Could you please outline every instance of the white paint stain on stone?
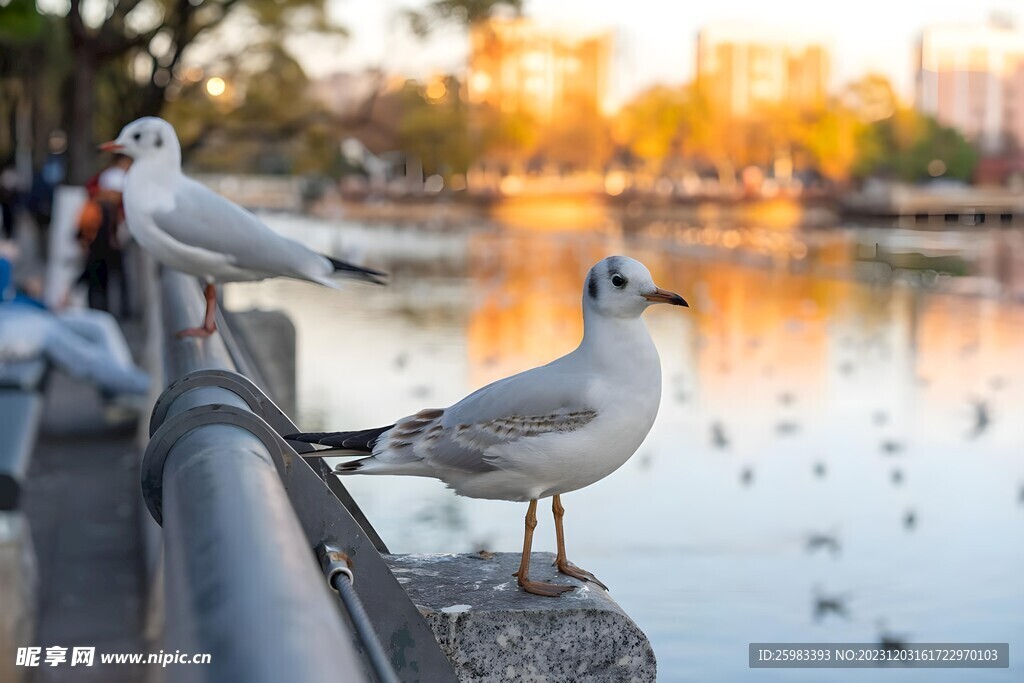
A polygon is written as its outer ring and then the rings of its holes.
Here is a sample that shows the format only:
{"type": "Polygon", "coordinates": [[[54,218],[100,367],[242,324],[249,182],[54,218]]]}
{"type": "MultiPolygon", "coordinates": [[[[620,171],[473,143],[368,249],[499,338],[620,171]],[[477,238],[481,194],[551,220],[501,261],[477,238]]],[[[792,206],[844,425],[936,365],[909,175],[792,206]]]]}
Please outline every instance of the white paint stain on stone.
{"type": "Polygon", "coordinates": [[[442,608],[440,611],[446,614],[460,614],[468,611],[473,607],[470,605],[458,604],[442,608]]]}

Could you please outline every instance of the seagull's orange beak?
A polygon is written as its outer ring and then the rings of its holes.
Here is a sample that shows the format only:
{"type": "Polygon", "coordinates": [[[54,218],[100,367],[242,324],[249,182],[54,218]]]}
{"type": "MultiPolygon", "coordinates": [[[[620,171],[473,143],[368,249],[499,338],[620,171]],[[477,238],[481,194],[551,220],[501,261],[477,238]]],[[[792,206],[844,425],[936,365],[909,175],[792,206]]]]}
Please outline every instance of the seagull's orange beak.
{"type": "Polygon", "coordinates": [[[645,299],[654,303],[664,303],[679,306],[688,307],[688,303],[682,297],[677,294],[657,287],[653,293],[643,295],[645,299]]]}
{"type": "Polygon", "coordinates": [[[115,141],[109,141],[98,145],[98,150],[105,152],[118,152],[123,151],[124,147],[115,141]]]}

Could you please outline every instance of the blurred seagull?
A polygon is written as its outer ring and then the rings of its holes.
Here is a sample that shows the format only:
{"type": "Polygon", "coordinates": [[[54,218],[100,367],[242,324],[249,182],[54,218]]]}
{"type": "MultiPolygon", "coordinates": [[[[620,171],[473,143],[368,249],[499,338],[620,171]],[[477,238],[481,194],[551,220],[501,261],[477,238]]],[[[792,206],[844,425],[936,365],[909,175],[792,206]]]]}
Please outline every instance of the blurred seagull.
{"type": "Polygon", "coordinates": [[[799,425],[797,422],[790,420],[784,420],[776,423],[776,432],[781,435],[790,435],[799,431],[799,425]]]}
{"type": "Polygon", "coordinates": [[[987,402],[983,399],[974,399],[972,403],[974,410],[974,423],[967,437],[972,439],[976,438],[986,431],[991,421],[990,410],[987,402]]]}
{"type": "Polygon", "coordinates": [[[903,524],[904,528],[908,531],[912,531],[915,527],[917,523],[917,517],[915,511],[911,509],[908,509],[903,518],[903,524]]]}
{"type": "Polygon", "coordinates": [[[846,619],[850,618],[847,604],[848,598],[848,594],[837,594],[829,595],[824,593],[819,586],[814,586],[813,609],[813,614],[815,621],[819,621],[828,615],[832,614],[846,619]]]}
{"type": "Polygon", "coordinates": [[[896,455],[903,451],[904,445],[900,442],[893,439],[886,439],[879,445],[884,454],[891,456],[896,455]]]}
{"type": "Polygon", "coordinates": [[[357,266],[322,255],[271,230],[252,214],[184,175],[181,170],[181,149],[174,128],[164,119],[145,117],[128,124],[115,140],[100,145],[100,149],[130,156],[134,161],[127,174],[124,196],[126,222],[134,239],[158,260],[168,266],[200,278],[205,282],[206,313],[203,326],[180,331],[177,335],[207,337],[216,330],[216,282],[252,281],[281,276],[310,281],[334,288],[340,286],[335,278],[351,278],[381,284],[383,273],[357,266]]]}
{"type": "Polygon", "coordinates": [[[836,533],[820,532],[812,532],[807,535],[805,545],[807,552],[812,553],[819,549],[826,549],[834,556],[839,554],[841,550],[841,544],[836,533]]]}
{"type": "Polygon", "coordinates": [[[892,470],[891,475],[891,479],[893,484],[897,486],[901,485],[903,481],[904,477],[903,473],[901,469],[897,467],[892,470]]]}
{"type": "Polygon", "coordinates": [[[360,431],[294,434],[284,438],[331,447],[320,455],[372,455],[337,466],[336,474],[395,474],[438,478],[464,497],[529,502],[518,583],[526,592],[555,597],[574,587],[529,580],[528,572],[538,499],[551,496],[557,542],[557,568],[561,573],[605,587],[594,576],[568,562],[564,543],[560,495],[593,484],[622,466],[644,441],[658,413],[661,391],[661,367],[658,353],[640,314],[655,303],[688,306],[681,296],[656,287],[646,266],[630,258],[614,255],[595,264],[586,278],[583,294],[584,339],[574,351],[550,363],[490,384],[448,408],[423,410],[388,426],[360,431]]]}
{"type": "Polygon", "coordinates": [[[908,637],[903,634],[898,634],[889,630],[884,619],[879,619],[877,623],[879,633],[878,638],[878,643],[884,650],[895,651],[906,649],[908,641],[908,637]]]}
{"type": "Polygon", "coordinates": [[[728,448],[730,442],[726,434],[724,426],[720,421],[716,421],[711,425],[712,437],[712,443],[716,448],[723,449],[728,448]]]}

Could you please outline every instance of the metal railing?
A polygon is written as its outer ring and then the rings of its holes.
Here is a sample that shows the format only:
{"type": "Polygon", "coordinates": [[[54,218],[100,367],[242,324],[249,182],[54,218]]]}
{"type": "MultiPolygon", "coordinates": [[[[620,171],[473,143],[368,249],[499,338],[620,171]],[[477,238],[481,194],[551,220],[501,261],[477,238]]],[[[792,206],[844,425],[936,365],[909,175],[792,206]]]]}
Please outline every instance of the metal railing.
{"type": "Polygon", "coordinates": [[[164,652],[210,653],[211,665],[167,668],[171,680],[250,681],[453,681],[457,679],[424,620],[386,566],[377,549],[384,546],[340,482],[327,486],[319,457],[298,453],[279,436],[298,429],[247,377],[240,374],[221,334],[204,339],[177,340],[172,334],[202,317],[202,301],[195,280],[166,269],[161,278],[165,371],[169,384],[153,409],[150,441],[142,466],[143,494],[152,517],[163,526],[165,611],[164,652]],[[359,579],[339,588],[336,571],[318,572],[317,549],[328,546],[351,560],[346,573],[359,579]],[[328,587],[349,597],[340,603],[328,587]]]}

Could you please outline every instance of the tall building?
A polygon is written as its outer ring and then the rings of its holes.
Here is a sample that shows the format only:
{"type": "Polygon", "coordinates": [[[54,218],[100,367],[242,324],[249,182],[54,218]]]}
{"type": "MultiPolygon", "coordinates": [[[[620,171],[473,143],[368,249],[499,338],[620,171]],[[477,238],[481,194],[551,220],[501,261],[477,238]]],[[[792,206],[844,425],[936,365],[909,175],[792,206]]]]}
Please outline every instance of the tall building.
{"type": "Polygon", "coordinates": [[[592,116],[598,113],[607,92],[608,67],[611,51],[611,36],[607,34],[576,38],[540,28],[526,18],[492,20],[479,23],[471,29],[467,95],[471,103],[489,105],[502,112],[527,114],[540,126],[563,123],[581,116],[592,116]]]}
{"type": "Polygon", "coordinates": [[[697,74],[698,82],[718,110],[732,117],[743,118],[756,114],[759,109],[785,103],[809,108],[823,103],[827,94],[830,63],[829,50],[822,40],[796,32],[769,28],[757,25],[730,22],[710,25],[701,29],[698,36],[697,74]]]}
{"type": "Polygon", "coordinates": [[[926,28],[921,36],[917,80],[917,107],[923,112],[935,116],[941,123],[958,128],[971,139],[977,141],[985,152],[995,152],[1004,149],[1011,138],[1024,147],[1024,30],[994,23],[989,25],[938,25],[926,28]]]}

